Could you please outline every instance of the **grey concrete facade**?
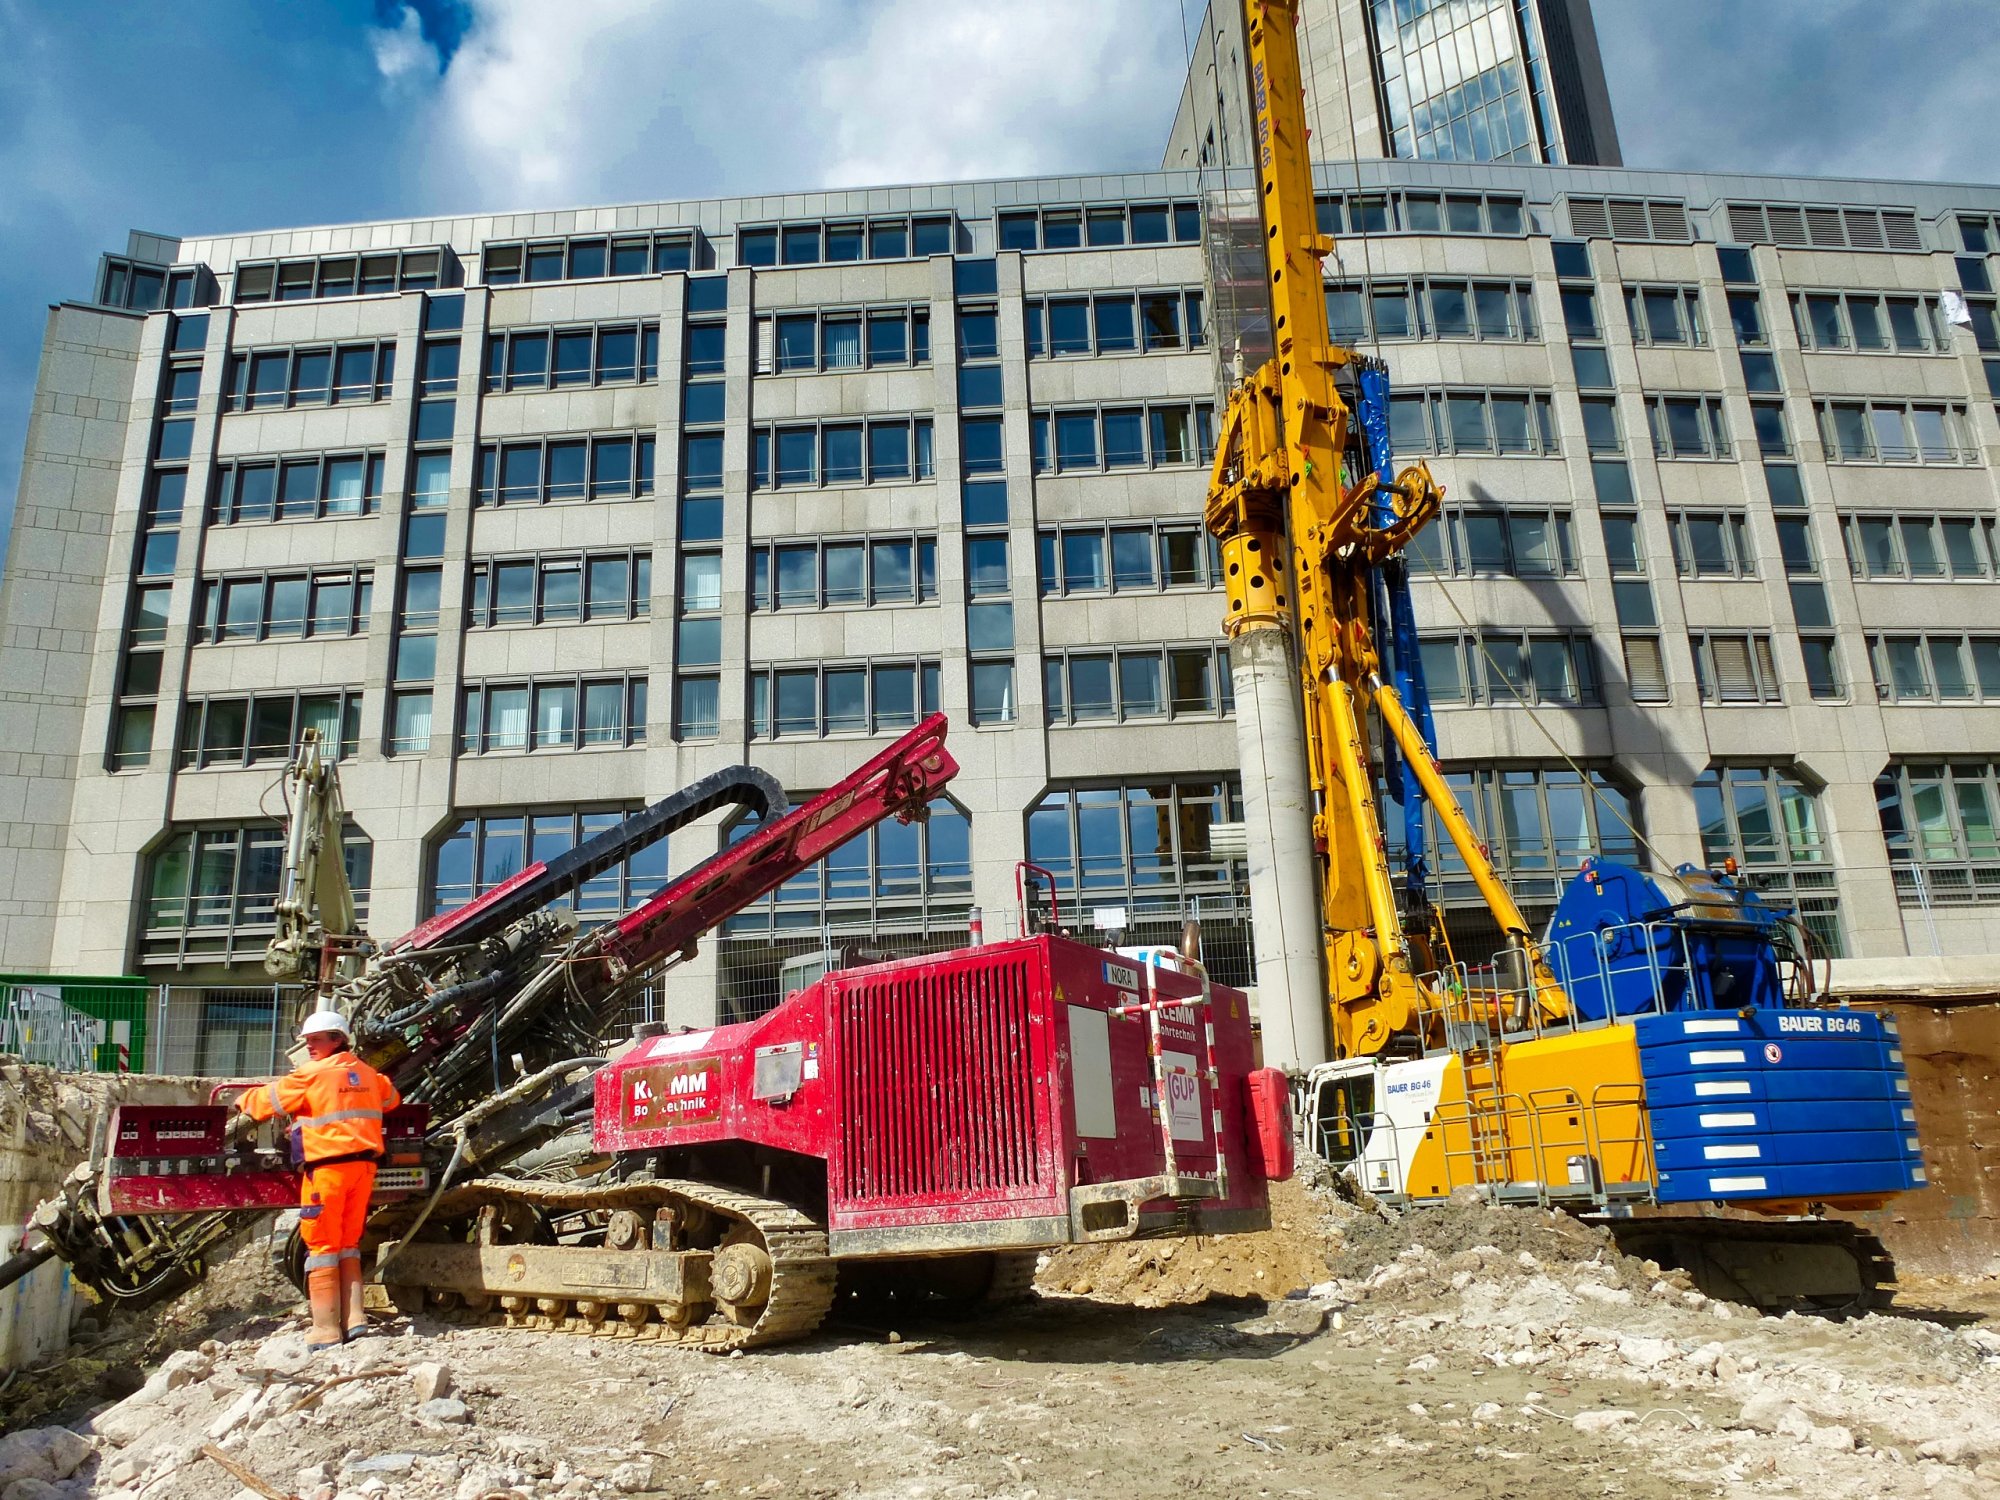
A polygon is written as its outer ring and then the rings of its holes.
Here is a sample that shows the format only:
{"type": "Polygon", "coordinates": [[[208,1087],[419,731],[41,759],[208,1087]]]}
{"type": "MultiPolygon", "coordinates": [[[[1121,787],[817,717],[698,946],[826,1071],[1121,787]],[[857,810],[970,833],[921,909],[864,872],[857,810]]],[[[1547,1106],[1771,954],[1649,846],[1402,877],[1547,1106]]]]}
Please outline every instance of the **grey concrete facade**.
{"type": "MultiPolygon", "coordinates": [[[[368,926],[386,937],[429,915],[468,859],[467,890],[506,869],[510,819],[607,816],[746,759],[803,793],[830,785],[886,740],[931,666],[963,771],[951,791],[970,836],[934,821],[927,854],[888,839],[863,873],[768,908],[680,977],[669,1014],[695,1021],[754,999],[743,965],[811,945],[823,926],[949,941],[972,904],[1010,921],[1019,859],[1077,858],[1086,907],[1165,921],[1194,899],[1241,928],[1241,868],[1207,853],[1207,823],[1229,817],[1238,752],[1213,648],[1222,594],[1189,533],[1202,512],[1215,350],[1189,346],[1188,295],[1204,287],[1194,171],[643,205],[185,238],[159,258],[213,275],[214,304],[138,313],[79,300],[53,310],[1,611],[5,620],[0,969],[150,973],[194,986],[254,983],[279,748],[257,749],[262,700],[359,694],[343,787],[367,849],[368,926]],[[567,447],[518,495],[512,448],[652,440],[652,488],[573,496],[567,447]],[[246,300],[263,263],[310,260],[338,294],[343,257],[404,250],[405,290],[246,300]],[[806,229],[947,219],[940,252],[840,260],[806,229]],[[594,276],[591,242],[694,230],[693,270],[594,276]],[[651,587],[590,618],[550,570],[645,555],[651,587]],[[225,513],[247,468],[316,462],[320,492],[243,517],[225,513]],[[928,318],[929,360],[869,356],[869,315],[928,318]],[[587,247],[550,280],[494,284],[514,245],[587,247]],[[318,628],[338,611],[315,590],[366,569],[374,586],[356,629],[318,628]],[[566,329],[585,355],[504,352],[488,390],[490,341],[566,329]],[[295,354],[394,347],[393,372],[350,377],[295,354]],[[622,375],[617,330],[658,324],[657,375],[622,375]],[[914,421],[905,468],[850,421],[914,421]],[[783,225],[804,261],[746,265],[761,230],[783,225]],[[256,352],[294,351],[280,399],[262,402],[256,352]],[[847,543],[894,543],[856,596],[847,543]],[[327,457],[379,457],[379,477],[343,491],[327,457]],[[625,717],[578,722],[584,695],[616,682],[625,717]],[[533,581],[502,618],[500,565],[534,559],[533,581]],[[245,628],[229,589],[256,578],[262,615],[245,628]],[[429,247],[447,251],[437,288],[408,284],[429,247]],[[184,473],[185,501],[165,520],[160,476],[184,473]],[[935,584],[899,581],[933,541],[935,584]],[[458,344],[456,370],[426,364],[425,342],[458,344]],[[486,740],[462,749],[475,686],[486,740]],[[811,368],[789,340],[814,315],[811,368]],[[578,377],[535,379],[537,356],[578,377]]],[[[1738,856],[1815,914],[1846,963],[1897,972],[2000,953],[2000,853],[1983,842],[1971,787],[2000,809],[2000,664],[1996,506],[1989,260],[1961,219],[1992,229],[2000,188],[1378,161],[1321,172],[1344,224],[1328,285],[1426,308],[1420,337],[1379,321],[1352,336],[1392,365],[1407,456],[1430,449],[1461,549],[1418,580],[1419,623],[1439,676],[1439,735],[1513,877],[1547,889],[1585,842],[1632,843],[1604,804],[1579,814],[1569,761],[1619,789],[1660,862],[1738,856]],[[1884,770],[1906,776],[1899,874],[1875,802],[1884,770]],[[1478,229],[1407,231],[1453,198],[1477,205],[1478,229]],[[1874,297],[1883,329],[1916,299],[1907,348],[1853,309],[1874,297]],[[1755,332],[1732,316],[1731,296],[1756,300],[1755,332]],[[1964,690],[1935,652],[1953,637],[1964,690]],[[1772,793],[1760,814],[1739,771],[1772,793]]],[[[675,869],[717,846],[713,826],[676,836],[675,869]]]]}

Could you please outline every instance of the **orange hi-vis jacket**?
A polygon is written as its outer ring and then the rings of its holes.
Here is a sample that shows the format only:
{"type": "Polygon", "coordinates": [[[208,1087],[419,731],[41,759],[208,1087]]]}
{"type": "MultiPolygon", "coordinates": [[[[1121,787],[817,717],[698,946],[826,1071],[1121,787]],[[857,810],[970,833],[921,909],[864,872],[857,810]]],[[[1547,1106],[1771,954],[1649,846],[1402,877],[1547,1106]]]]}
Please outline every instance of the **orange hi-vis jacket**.
{"type": "Polygon", "coordinates": [[[288,1075],[255,1087],[241,1097],[240,1106],[247,1116],[262,1121],[281,1113],[290,1116],[301,1133],[303,1161],[306,1165],[333,1160],[379,1159],[384,1146],[383,1115],[401,1103],[400,1093],[386,1077],[345,1049],[321,1060],[310,1060],[288,1075]]]}

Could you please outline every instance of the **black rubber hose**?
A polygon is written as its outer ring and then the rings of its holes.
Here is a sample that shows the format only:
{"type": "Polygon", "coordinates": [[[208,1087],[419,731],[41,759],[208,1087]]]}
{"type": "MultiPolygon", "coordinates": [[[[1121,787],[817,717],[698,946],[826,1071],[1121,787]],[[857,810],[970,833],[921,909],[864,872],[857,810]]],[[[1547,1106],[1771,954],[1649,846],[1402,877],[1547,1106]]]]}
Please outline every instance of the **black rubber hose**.
{"type": "Polygon", "coordinates": [[[518,976],[503,968],[442,989],[399,1010],[378,1018],[369,1018],[360,1023],[371,1037],[398,1031],[453,1004],[484,999],[496,993],[518,976]]]}
{"type": "Polygon", "coordinates": [[[56,1257],[58,1253],[54,1243],[45,1243],[33,1249],[18,1251],[0,1266],[0,1290],[10,1286],[43,1264],[56,1257]]]}

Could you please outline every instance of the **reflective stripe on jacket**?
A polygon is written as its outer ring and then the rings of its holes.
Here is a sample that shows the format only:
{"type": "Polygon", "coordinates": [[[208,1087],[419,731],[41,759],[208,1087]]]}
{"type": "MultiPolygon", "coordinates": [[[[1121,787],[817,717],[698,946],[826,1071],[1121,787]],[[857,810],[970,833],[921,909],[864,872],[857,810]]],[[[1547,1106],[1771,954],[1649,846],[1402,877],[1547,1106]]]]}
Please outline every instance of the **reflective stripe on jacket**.
{"type": "Polygon", "coordinates": [[[241,1097],[241,1109],[253,1119],[266,1120],[280,1113],[291,1117],[302,1132],[303,1158],[308,1164],[335,1156],[351,1157],[363,1153],[381,1153],[383,1146],[382,1116],[401,1102],[399,1093],[387,1078],[347,1050],[307,1063],[286,1076],[255,1087],[241,1097]]]}

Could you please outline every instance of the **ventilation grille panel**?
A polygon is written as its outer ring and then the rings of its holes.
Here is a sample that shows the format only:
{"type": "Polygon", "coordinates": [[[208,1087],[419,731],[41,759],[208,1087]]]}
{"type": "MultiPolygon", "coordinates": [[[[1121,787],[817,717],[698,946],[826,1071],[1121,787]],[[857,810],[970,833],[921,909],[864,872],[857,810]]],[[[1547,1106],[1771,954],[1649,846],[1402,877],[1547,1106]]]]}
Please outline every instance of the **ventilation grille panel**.
{"type": "Polygon", "coordinates": [[[1021,953],[990,962],[971,962],[937,970],[892,972],[841,987],[839,1002],[842,1165],[840,1192],[848,1203],[935,1196],[992,1195],[1034,1190],[1043,1180],[1037,1153],[1038,1098],[1032,1071],[1029,954],[1021,953]]]}
{"type": "Polygon", "coordinates": [[[1770,243],[1782,246],[1905,252],[1923,252],[1923,239],[1913,210],[1730,202],[1725,205],[1732,240],[1741,244],[1770,243]]]}

